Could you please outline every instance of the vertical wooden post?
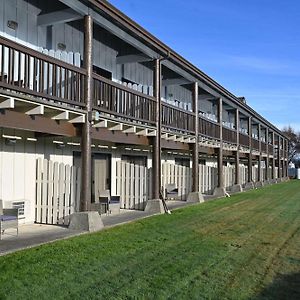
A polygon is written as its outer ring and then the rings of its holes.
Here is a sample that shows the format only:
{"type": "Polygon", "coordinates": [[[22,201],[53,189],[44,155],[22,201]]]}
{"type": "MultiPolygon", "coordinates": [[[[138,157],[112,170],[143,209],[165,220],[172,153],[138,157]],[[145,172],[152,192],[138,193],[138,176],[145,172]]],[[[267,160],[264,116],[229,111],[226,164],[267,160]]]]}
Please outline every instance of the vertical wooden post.
{"type": "Polygon", "coordinates": [[[152,186],[152,195],[153,199],[159,199],[161,186],[161,59],[154,59],[154,76],[153,80],[154,92],[154,96],[156,100],[156,129],[157,133],[153,140],[153,156],[152,161],[153,159],[152,186]]]}
{"type": "Polygon", "coordinates": [[[239,141],[239,129],[240,125],[239,118],[239,111],[240,110],[236,109],[236,133],[237,149],[235,157],[235,184],[239,185],[240,183],[240,176],[239,163],[240,159],[239,146],[240,148],[239,141]]]}
{"type": "Polygon", "coordinates": [[[278,149],[277,153],[278,167],[278,178],[281,178],[281,148],[280,150],[281,146],[281,138],[278,134],[278,146],[277,150],[278,149]]]}
{"type": "Polygon", "coordinates": [[[258,182],[263,181],[262,176],[262,167],[261,163],[262,159],[262,153],[261,136],[261,124],[258,124],[258,133],[259,145],[259,149],[258,166],[258,182]]]}
{"type": "Polygon", "coordinates": [[[269,168],[269,158],[270,160],[269,155],[269,130],[270,129],[266,128],[266,144],[267,150],[266,148],[267,155],[265,165],[266,168],[265,179],[266,180],[268,181],[270,179],[269,168]]]}
{"type": "Polygon", "coordinates": [[[286,177],[287,179],[288,175],[288,147],[289,147],[287,139],[285,139],[284,157],[284,171],[285,169],[284,177],[286,177]]]}
{"type": "Polygon", "coordinates": [[[92,52],[93,30],[93,21],[91,15],[86,15],[84,18],[84,66],[86,70],[86,73],[84,85],[84,98],[86,105],[86,109],[87,113],[85,122],[82,127],[81,147],[82,157],[81,197],[80,200],[80,211],[86,211],[90,209],[91,199],[91,130],[92,98],[92,52]]]}
{"type": "Polygon", "coordinates": [[[194,125],[195,127],[195,144],[193,144],[192,162],[193,167],[192,176],[192,192],[199,192],[199,126],[198,105],[198,84],[196,81],[193,86],[193,111],[195,115],[194,125]]]}
{"type": "Polygon", "coordinates": [[[248,181],[249,183],[252,182],[252,122],[251,115],[248,120],[248,125],[249,143],[249,151],[248,168],[248,181]]]}
{"type": "Polygon", "coordinates": [[[223,111],[222,98],[219,98],[218,109],[219,118],[220,132],[220,147],[218,153],[218,187],[220,188],[224,188],[224,183],[223,164],[223,124],[222,119],[223,121],[222,113],[223,111]]]}
{"type": "Polygon", "coordinates": [[[275,135],[274,130],[272,133],[272,137],[273,151],[272,167],[272,178],[274,179],[276,178],[275,173],[275,135]]]}

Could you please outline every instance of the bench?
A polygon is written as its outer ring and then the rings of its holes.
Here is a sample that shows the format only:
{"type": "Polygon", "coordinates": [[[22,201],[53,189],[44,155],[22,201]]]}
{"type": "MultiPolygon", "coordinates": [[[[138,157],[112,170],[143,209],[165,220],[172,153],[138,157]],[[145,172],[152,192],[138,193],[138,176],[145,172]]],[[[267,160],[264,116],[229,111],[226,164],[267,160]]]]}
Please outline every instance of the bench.
{"type": "Polygon", "coordinates": [[[15,228],[17,232],[17,236],[18,234],[18,209],[13,209],[15,208],[9,209],[3,209],[3,202],[4,201],[0,200],[0,239],[1,241],[2,235],[6,229],[11,228],[15,228]]]}

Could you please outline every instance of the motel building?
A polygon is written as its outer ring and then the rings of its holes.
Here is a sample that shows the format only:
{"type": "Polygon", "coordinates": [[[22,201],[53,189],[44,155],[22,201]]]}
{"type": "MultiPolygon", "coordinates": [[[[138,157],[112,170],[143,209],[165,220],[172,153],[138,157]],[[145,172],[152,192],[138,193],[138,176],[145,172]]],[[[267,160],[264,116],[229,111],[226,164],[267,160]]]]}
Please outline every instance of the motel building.
{"type": "Polygon", "coordinates": [[[223,196],[230,192],[237,192],[284,180],[287,176],[288,138],[262,116],[247,105],[245,98],[234,95],[106,1],[88,0],[0,0],[0,195],[4,208],[19,208],[19,223],[66,224],[72,213],[96,210],[102,212],[108,209],[103,204],[108,197],[113,205],[112,213],[118,213],[120,209],[160,211],[160,192],[171,186],[177,190],[176,199],[182,201],[202,201],[202,195],[223,196]]]}

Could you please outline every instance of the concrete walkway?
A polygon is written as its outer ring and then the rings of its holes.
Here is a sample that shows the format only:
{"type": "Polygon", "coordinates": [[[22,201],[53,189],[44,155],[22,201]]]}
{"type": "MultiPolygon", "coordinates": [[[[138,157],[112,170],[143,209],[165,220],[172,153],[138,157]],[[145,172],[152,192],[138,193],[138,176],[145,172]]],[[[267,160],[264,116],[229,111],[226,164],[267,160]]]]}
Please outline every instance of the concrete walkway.
{"type": "MultiPolygon", "coordinates": [[[[0,256],[20,250],[37,246],[59,240],[68,238],[82,234],[89,233],[84,231],[76,231],[68,229],[67,227],[55,225],[29,224],[31,225],[19,225],[19,234],[17,237],[15,229],[6,230],[0,241],[0,256]]],[[[116,215],[108,215],[110,216],[102,215],[101,218],[105,228],[111,227],[148,217],[152,215],[143,211],[129,210],[121,210],[120,214],[116,215]]],[[[191,205],[191,204],[184,201],[168,201],[167,205],[170,210],[172,210],[191,205]]]]}

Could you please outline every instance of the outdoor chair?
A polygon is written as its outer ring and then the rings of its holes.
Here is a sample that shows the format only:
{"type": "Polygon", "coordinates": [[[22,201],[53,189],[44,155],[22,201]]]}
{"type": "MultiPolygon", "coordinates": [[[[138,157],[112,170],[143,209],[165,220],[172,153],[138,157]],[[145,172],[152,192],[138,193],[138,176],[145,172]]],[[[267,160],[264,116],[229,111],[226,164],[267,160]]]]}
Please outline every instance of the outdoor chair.
{"type": "Polygon", "coordinates": [[[178,197],[178,189],[175,184],[167,184],[165,187],[165,197],[166,201],[168,199],[176,199],[174,198],[178,197]]]}
{"type": "Polygon", "coordinates": [[[3,202],[4,201],[0,200],[0,241],[2,237],[2,235],[6,229],[11,228],[15,228],[17,232],[17,236],[18,234],[18,209],[3,209],[3,202]]]}
{"type": "Polygon", "coordinates": [[[100,210],[100,214],[106,213],[108,215],[110,211],[109,212],[110,195],[110,190],[102,190],[104,191],[99,191],[99,196],[100,210]]]}

